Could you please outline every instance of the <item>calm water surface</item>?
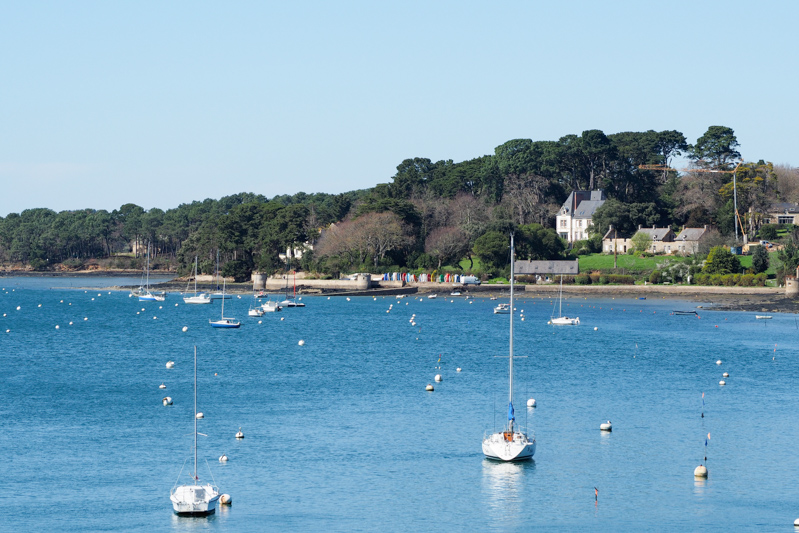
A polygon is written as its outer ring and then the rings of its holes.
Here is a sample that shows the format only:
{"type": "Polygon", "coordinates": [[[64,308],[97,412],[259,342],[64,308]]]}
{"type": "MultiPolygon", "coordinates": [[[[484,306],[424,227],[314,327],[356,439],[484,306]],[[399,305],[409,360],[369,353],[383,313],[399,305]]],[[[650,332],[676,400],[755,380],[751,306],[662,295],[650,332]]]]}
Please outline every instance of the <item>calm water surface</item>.
{"type": "MultiPolygon", "coordinates": [[[[484,432],[502,423],[507,401],[507,358],[508,315],[494,315],[488,299],[351,298],[304,297],[307,307],[248,319],[249,298],[228,300],[224,314],[244,321],[241,330],[212,330],[207,321],[219,317],[220,305],[188,306],[174,293],[164,302],[137,302],[125,292],[65,289],[65,279],[0,278],[0,359],[3,371],[0,392],[0,453],[4,459],[0,531],[334,531],[725,530],[791,531],[799,512],[799,475],[798,324],[794,316],[775,314],[772,321],[755,321],[754,314],[701,311],[700,318],[669,314],[696,304],[663,300],[567,300],[563,312],[581,317],[581,327],[546,327],[552,300],[522,296],[517,300],[516,354],[528,356],[516,362],[516,417],[534,431],[538,442],[534,463],[494,464],[483,459],[480,444],[484,432]],[[202,412],[200,450],[222,492],[232,494],[234,505],[205,520],[174,517],[168,495],[191,452],[193,345],[199,352],[199,408],[202,412]],[[695,481],[691,472],[702,461],[707,433],[708,481],[695,481]],[[423,390],[437,372],[444,377],[433,394],[423,390]],[[599,423],[612,420],[613,433],[600,433],[599,423]],[[723,371],[731,373],[724,388],[717,385],[723,371]],[[536,410],[524,407],[531,396],[539,402],[536,410]],[[166,394],[175,400],[170,408],[160,404],[166,394]],[[247,437],[239,442],[233,437],[240,426],[247,437]],[[224,452],[231,458],[226,465],[216,459],[224,452]]],[[[100,287],[119,283],[113,278],[91,280],[100,287]]],[[[203,464],[199,474],[207,480],[209,468],[203,464]]]]}

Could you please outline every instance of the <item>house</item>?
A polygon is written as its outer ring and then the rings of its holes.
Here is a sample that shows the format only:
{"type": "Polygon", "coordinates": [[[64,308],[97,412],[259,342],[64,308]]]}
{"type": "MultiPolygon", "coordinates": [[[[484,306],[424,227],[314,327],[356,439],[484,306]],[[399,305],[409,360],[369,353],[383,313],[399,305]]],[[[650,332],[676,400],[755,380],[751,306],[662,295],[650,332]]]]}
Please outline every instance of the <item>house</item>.
{"type": "Polygon", "coordinates": [[[783,202],[782,203],[772,204],[764,218],[766,223],[777,224],[794,224],[799,225],[799,204],[783,202]]]}
{"type": "Polygon", "coordinates": [[[628,250],[633,247],[631,239],[632,235],[628,233],[619,233],[617,229],[610,225],[609,229],[603,237],[602,244],[603,252],[609,254],[626,254],[628,250]]]}
{"type": "Polygon", "coordinates": [[[677,249],[676,252],[683,255],[689,255],[698,253],[700,244],[701,242],[709,233],[710,228],[706,225],[702,228],[685,228],[678,234],[674,240],[677,249]]]}
{"type": "Polygon", "coordinates": [[[642,228],[639,224],[639,228],[636,233],[643,233],[649,235],[651,242],[649,249],[650,253],[664,253],[669,254],[674,253],[678,250],[674,243],[675,239],[675,233],[669,228],[658,228],[654,226],[651,228],[642,228]]]}
{"type": "Polygon", "coordinates": [[[577,275],[579,272],[579,264],[578,260],[540,260],[536,261],[520,260],[516,260],[514,269],[516,275],[526,275],[530,276],[535,275],[538,283],[549,282],[553,280],[556,275],[577,275]]]}
{"type": "Polygon", "coordinates": [[[556,230],[559,236],[569,243],[589,238],[589,228],[592,223],[592,218],[597,209],[603,205],[606,200],[604,191],[599,190],[595,191],[573,191],[558,212],[556,216],[556,230]]]}

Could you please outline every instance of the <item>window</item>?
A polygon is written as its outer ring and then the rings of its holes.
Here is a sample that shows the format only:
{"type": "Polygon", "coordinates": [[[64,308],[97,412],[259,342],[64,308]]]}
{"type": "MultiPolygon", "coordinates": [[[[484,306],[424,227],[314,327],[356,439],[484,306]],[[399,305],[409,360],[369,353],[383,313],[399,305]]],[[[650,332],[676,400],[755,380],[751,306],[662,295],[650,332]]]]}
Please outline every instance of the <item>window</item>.
{"type": "Polygon", "coordinates": [[[794,216],[778,216],[778,224],[793,224],[794,222],[794,216]]]}
{"type": "Polygon", "coordinates": [[[565,219],[561,219],[560,223],[560,227],[563,228],[567,227],[567,220],[565,219]]]}

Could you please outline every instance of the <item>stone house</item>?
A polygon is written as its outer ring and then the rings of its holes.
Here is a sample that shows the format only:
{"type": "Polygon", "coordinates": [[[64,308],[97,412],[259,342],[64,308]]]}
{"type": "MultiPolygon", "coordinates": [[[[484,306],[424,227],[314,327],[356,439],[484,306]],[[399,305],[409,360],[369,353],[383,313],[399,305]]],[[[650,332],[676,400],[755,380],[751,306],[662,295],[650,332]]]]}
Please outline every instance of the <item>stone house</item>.
{"type": "Polygon", "coordinates": [[[674,240],[677,248],[676,252],[683,255],[689,255],[698,253],[701,242],[709,233],[710,228],[706,225],[702,228],[685,228],[678,234],[674,240]]]}

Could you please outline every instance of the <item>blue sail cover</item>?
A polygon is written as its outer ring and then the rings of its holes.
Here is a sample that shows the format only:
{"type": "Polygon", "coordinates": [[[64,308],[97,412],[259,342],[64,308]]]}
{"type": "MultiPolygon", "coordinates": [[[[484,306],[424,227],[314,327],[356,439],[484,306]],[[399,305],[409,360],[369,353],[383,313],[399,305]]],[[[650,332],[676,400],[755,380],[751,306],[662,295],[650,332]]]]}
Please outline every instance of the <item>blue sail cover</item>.
{"type": "Polygon", "coordinates": [[[511,421],[515,421],[514,410],[512,403],[509,403],[508,414],[508,420],[511,421]]]}

